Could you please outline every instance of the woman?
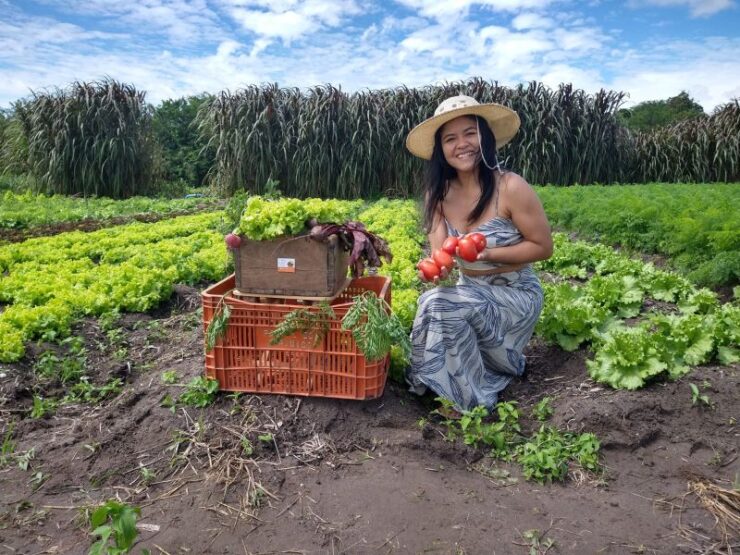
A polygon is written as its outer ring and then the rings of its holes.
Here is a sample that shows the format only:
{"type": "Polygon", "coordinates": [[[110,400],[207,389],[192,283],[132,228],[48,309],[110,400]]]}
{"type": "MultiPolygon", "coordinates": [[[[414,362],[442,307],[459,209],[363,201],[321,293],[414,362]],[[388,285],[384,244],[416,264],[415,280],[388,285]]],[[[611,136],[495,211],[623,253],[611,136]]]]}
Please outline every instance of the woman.
{"type": "Polygon", "coordinates": [[[552,253],[552,241],[549,224],[539,199],[525,180],[515,173],[501,170],[495,150],[511,140],[519,128],[519,117],[514,111],[497,104],[480,104],[469,96],[455,96],[442,102],[433,115],[409,132],[406,144],[412,154],[430,160],[425,199],[424,221],[432,251],[440,248],[448,236],[461,236],[474,231],[486,235],[487,246],[472,263],[457,258],[461,276],[456,286],[432,288],[421,296],[412,332],[413,355],[406,377],[412,391],[421,395],[428,389],[452,402],[457,411],[470,410],[480,404],[491,410],[497,402],[498,393],[506,387],[513,377],[523,375],[525,362],[522,352],[531,336],[542,307],[542,288],[529,263],[549,258],[552,253]]]}

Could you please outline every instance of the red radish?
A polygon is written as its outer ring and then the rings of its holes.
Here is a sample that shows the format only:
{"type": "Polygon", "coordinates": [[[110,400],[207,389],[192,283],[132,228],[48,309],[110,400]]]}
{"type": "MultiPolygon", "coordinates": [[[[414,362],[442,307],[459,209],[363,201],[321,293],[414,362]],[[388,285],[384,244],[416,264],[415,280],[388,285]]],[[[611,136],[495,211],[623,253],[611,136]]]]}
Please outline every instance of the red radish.
{"type": "Polygon", "coordinates": [[[441,249],[449,254],[454,256],[456,253],[456,249],[458,244],[459,238],[455,236],[450,236],[445,239],[441,248],[441,249]]]}
{"type": "Polygon", "coordinates": [[[463,259],[469,262],[473,262],[477,260],[478,252],[477,246],[473,240],[466,236],[461,239],[458,243],[457,251],[459,256],[463,259]]]}
{"type": "Polygon", "coordinates": [[[417,268],[421,271],[424,276],[426,280],[432,281],[440,276],[440,268],[432,258],[425,258],[417,264],[417,268]]]}
{"type": "Polygon", "coordinates": [[[475,243],[478,251],[479,252],[483,251],[487,246],[487,242],[486,238],[483,234],[475,232],[466,236],[470,239],[475,243]]]}
{"type": "Polygon", "coordinates": [[[241,244],[241,237],[233,233],[230,233],[225,236],[225,241],[229,249],[238,249],[241,244]]]}
{"type": "Polygon", "coordinates": [[[435,250],[432,257],[436,264],[441,268],[445,268],[449,272],[453,268],[455,263],[453,257],[444,250],[435,250]]]}

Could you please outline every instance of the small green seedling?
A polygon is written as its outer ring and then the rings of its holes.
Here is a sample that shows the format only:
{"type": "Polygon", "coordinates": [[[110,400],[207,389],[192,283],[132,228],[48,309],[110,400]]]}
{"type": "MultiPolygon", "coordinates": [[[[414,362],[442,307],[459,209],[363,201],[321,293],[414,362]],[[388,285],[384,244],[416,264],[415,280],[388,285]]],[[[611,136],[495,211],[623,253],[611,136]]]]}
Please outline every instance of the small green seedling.
{"type": "Polygon", "coordinates": [[[156,473],[144,465],[140,465],[140,469],[141,481],[143,485],[148,485],[156,479],[156,473]]]}
{"type": "Polygon", "coordinates": [[[28,482],[31,486],[34,492],[38,490],[49,477],[50,476],[41,471],[37,471],[31,477],[28,482]]]}
{"type": "Polygon", "coordinates": [[[179,397],[179,401],[186,405],[201,408],[207,407],[213,403],[219,390],[219,381],[200,376],[192,380],[187,384],[185,392],[179,397]]]}
{"type": "Polygon", "coordinates": [[[15,442],[13,442],[13,422],[8,427],[5,433],[2,444],[0,446],[0,468],[8,464],[11,460],[15,450],[15,442]]]}
{"type": "Polygon", "coordinates": [[[552,397],[546,396],[537,403],[533,408],[532,412],[532,416],[536,419],[540,421],[544,421],[549,419],[553,415],[554,411],[552,407],[552,397]]]}
{"type": "Polygon", "coordinates": [[[546,553],[554,544],[554,540],[546,537],[536,529],[530,529],[532,530],[527,530],[522,533],[522,537],[527,543],[530,555],[538,555],[546,553]]]}
{"type": "Polygon", "coordinates": [[[254,452],[254,447],[251,441],[247,438],[242,438],[241,443],[244,455],[248,457],[252,455],[254,452]]]}
{"type": "Polygon", "coordinates": [[[175,384],[178,378],[176,370],[169,370],[162,373],[161,379],[164,384],[175,384]]]}
{"type": "Polygon", "coordinates": [[[229,414],[233,416],[234,415],[240,413],[243,409],[241,402],[242,392],[234,392],[226,396],[226,397],[232,401],[232,405],[229,410],[229,414]]]}
{"type": "Polygon", "coordinates": [[[58,403],[52,399],[45,399],[38,395],[33,395],[33,404],[30,413],[30,417],[34,419],[38,419],[54,412],[58,403]]]}
{"type": "Polygon", "coordinates": [[[36,449],[32,448],[20,454],[17,457],[17,462],[18,466],[22,471],[26,471],[29,469],[31,461],[35,458],[35,450],[36,449]]]}
{"type": "Polygon", "coordinates": [[[174,414],[177,408],[176,406],[176,402],[171,395],[167,394],[161,399],[160,406],[167,408],[174,414]]]}
{"type": "Polygon", "coordinates": [[[712,407],[712,402],[708,395],[700,393],[699,389],[694,383],[688,383],[691,390],[692,407],[693,406],[701,405],[700,406],[712,407]]]}
{"type": "MultiPolygon", "coordinates": [[[[91,514],[90,521],[93,535],[101,538],[90,547],[89,555],[118,555],[128,553],[134,545],[138,532],[136,528],[136,521],[140,514],[140,509],[119,502],[115,500],[110,500],[98,508],[91,514]]],[[[146,549],[144,553],[150,553],[146,549]]]]}

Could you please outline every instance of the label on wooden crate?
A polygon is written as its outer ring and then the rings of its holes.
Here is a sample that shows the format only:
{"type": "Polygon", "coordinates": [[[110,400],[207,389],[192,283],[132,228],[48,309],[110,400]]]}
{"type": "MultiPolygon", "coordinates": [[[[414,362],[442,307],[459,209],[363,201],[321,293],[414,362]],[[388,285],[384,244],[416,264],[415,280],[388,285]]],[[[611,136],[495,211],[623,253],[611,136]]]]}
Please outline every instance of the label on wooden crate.
{"type": "Polygon", "coordinates": [[[296,269],[295,268],[295,258],[277,258],[277,271],[287,273],[295,273],[296,269]]]}

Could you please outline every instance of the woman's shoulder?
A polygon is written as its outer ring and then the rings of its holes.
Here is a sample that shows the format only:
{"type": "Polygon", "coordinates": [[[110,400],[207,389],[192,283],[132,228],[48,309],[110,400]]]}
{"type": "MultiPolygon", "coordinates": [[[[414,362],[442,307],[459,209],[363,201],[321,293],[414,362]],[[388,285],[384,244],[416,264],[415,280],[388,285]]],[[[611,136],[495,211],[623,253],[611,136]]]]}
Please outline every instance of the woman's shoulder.
{"type": "Polygon", "coordinates": [[[507,170],[500,175],[499,181],[502,191],[509,190],[515,191],[523,188],[530,189],[531,187],[527,181],[520,175],[512,171],[507,170]]]}
{"type": "Polygon", "coordinates": [[[499,213],[510,218],[512,213],[523,206],[528,204],[533,194],[534,196],[534,190],[526,180],[517,173],[507,171],[500,177],[499,186],[499,213]]]}

